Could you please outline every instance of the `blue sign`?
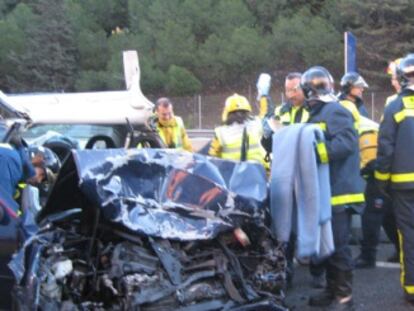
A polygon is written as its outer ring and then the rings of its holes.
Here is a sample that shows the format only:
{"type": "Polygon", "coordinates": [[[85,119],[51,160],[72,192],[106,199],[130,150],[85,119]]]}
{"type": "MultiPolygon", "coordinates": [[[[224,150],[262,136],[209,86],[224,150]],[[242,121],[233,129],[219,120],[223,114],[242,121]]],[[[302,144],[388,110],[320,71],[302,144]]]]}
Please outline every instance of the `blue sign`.
{"type": "Polygon", "coordinates": [[[350,32],[345,32],[344,34],[345,48],[344,55],[345,53],[345,58],[344,62],[345,68],[345,73],[350,72],[357,72],[356,54],[357,54],[356,50],[356,46],[357,42],[356,37],[350,32]]]}

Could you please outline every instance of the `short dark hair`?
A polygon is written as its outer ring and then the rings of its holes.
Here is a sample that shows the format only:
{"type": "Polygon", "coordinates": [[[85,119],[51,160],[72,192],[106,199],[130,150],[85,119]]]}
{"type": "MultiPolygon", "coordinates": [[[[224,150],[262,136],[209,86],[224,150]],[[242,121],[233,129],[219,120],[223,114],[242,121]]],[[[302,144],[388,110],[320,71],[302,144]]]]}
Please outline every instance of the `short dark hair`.
{"type": "Polygon", "coordinates": [[[302,73],[298,72],[292,72],[288,73],[288,74],[285,79],[286,80],[301,79],[302,73]]]}
{"type": "Polygon", "coordinates": [[[252,119],[251,113],[249,111],[243,110],[238,110],[229,113],[226,121],[225,122],[226,125],[230,125],[234,123],[237,123],[242,124],[246,121],[250,119],[252,119]]]}
{"type": "Polygon", "coordinates": [[[165,108],[170,107],[168,106],[172,106],[172,103],[170,99],[166,97],[162,97],[160,98],[156,101],[155,108],[156,109],[161,106],[165,108]]]}

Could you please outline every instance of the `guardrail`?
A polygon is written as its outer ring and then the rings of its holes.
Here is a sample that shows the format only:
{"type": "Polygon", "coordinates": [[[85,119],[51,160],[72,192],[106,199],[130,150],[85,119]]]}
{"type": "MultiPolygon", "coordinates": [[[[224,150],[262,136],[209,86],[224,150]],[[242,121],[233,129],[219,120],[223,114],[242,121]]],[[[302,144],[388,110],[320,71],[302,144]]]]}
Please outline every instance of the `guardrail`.
{"type": "Polygon", "coordinates": [[[214,136],[214,130],[212,129],[187,129],[188,136],[191,138],[213,138],[214,136]]]}

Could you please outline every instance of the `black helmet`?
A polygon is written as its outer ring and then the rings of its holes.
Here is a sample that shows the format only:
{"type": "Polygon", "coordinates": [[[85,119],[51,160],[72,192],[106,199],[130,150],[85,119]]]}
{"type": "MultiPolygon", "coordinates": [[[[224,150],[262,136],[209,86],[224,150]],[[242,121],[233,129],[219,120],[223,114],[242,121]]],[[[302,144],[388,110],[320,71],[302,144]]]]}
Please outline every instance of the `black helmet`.
{"type": "Polygon", "coordinates": [[[301,80],[301,87],[304,93],[306,99],[320,99],[320,97],[326,95],[333,94],[333,88],[334,82],[332,77],[328,70],[323,67],[319,66],[314,66],[309,69],[302,75],[301,80]]]}
{"type": "Polygon", "coordinates": [[[61,162],[56,154],[50,149],[46,147],[42,146],[31,146],[28,148],[28,152],[31,160],[37,156],[40,156],[42,160],[41,166],[46,171],[47,169],[51,171],[53,174],[57,174],[59,170],[61,167],[61,162]]]}
{"type": "Polygon", "coordinates": [[[357,87],[368,88],[368,85],[364,79],[361,75],[355,72],[349,72],[344,75],[341,80],[340,83],[342,93],[347,94],[349,94],[352,87],[357,87]]]}
{"type": "Polygon", "coordinates": [[[404,88],[410,85],[414,85],[414,53],[413,53],[406,55],[401,61],[397,67],[396,74],[397,72],[397,78],[402,88],[404,88]]]}

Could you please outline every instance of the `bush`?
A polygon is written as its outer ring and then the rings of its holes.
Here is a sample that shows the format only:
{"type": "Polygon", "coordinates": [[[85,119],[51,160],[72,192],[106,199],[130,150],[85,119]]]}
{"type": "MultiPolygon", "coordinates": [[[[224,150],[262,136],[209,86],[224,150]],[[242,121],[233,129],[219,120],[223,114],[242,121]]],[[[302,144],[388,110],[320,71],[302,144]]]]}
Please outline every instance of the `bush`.
{"type": "Polygon", "coordinates": [[[201,83],[191,72],[184,68],[175,65],[171,65],[167,73],[167,83],[165,87],[166,90],[169,94],[169,96],[178,96],[193,95],[201,91],[201,83]]]}

